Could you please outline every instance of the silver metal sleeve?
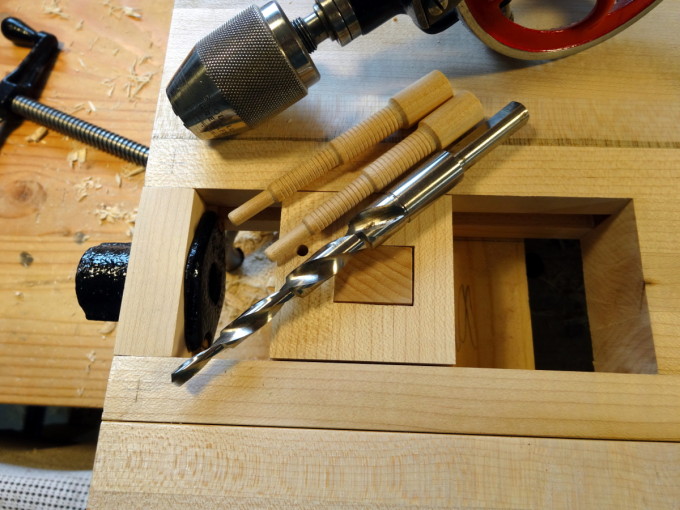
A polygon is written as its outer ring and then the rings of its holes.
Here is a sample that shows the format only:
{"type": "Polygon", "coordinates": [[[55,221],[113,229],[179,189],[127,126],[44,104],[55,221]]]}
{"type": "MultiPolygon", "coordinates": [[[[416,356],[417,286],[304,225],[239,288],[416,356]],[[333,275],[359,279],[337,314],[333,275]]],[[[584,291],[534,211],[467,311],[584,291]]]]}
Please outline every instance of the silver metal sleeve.
{"type": "Polygon", "coordinates": [[[512,102],[453,146],[430,159],[385,193],[385,195],[355,217],[350,223],[350,232],[360,232],[365,235],[372,246],[379,245],[422,210],[452,189],[463,176],[466,170],[526,123],[529,117],[528,110],[520,103],[512,102]],[[385,221],[386,217],[392,217],[391,221],[385,221]]]}

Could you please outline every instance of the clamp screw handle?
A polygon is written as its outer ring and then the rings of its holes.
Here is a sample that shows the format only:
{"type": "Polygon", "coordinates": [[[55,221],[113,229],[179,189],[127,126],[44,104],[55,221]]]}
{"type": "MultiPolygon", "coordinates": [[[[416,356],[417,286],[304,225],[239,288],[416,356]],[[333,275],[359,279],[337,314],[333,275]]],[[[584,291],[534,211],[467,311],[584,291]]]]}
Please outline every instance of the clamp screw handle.
{"type": "Polygon", "coordinates": [[[38,41],[41,35],[25,23],[17,18],[11,17],[3,19],[0,26],[3,36],[18,46],[25,47],[33,47],[38,41]]]}

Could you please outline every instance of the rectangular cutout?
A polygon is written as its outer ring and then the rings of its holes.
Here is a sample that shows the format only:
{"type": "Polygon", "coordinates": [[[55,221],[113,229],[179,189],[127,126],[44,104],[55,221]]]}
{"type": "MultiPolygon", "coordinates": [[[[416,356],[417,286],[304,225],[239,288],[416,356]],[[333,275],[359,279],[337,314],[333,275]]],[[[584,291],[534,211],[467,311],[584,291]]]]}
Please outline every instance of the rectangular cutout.
{"type": "Polygon", "coordinates": [[[534,357],[538,369],[637,373],[658,373],[646,297],[640,250],[632,200],[614,199],[621,207],[609,216],[592,215],[588,206],[580,218],[578,209],[570,208],[568,215],[541,213],[530,199],[524,199],[531,214],[522,212],[522,199],[516,197],[511,200],[513,212],[505,215],[496,208],[484,214],[484,205],[467,202],[474,214],[464,212],[454,213],[454,235],[465,235],[454,240],[456,281],[457,365],[462,366],[508,368],[533,368],[534,357]],[[567,233],[570,240],[553,239],[549,244],[529,240],[530,250],[540,245],[565,247],[573,243],[569,260],[559,261],[559,254],[549,273],[531,274],[537,272],[536,265],[531,266],[532,253],[528,254],[530,265],[525,267],[523,251],[512,256],[511,241],[523,243],[522,239],[536,237],[552,240],[552,227],[557,227],[556,233],[567,233]],[[530,306],[527,277],[534,289],[530,306]],[[495,239],[483,239],[484,233],[493,233],[495,239]],[[520,286],[528,291],[518,294],[520,286]],[[529,314],[533,314],[533,321],[528,321],[529,314]]]}
{"type": "Polygon", "coordinates": [[[380,246],[374,249],[361,252],[352,257],[343,270],[335,277],[334,302],[376,304],[413,305],[413,296],[414,248],[409,246],[380,246]]]}

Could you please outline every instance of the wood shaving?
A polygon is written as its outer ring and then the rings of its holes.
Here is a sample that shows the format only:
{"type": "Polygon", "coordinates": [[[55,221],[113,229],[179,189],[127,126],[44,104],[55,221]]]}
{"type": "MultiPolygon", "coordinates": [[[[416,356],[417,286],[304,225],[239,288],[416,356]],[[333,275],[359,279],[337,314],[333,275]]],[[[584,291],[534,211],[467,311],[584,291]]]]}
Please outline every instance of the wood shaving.
{"type": "Polygon", "coordinates": [[[122,176],[126,178],[130,178],[145,172],[146,168],[143,166],[133,165],[135,166],[127,166],[123,167],[123,171],[122,176]]]}
{"type": "Polygon", "coordinates": [[[15,291],[14,296],[19,300],[23,299],[24,295],[25,294],[21,291],[15,291]]]}
{"type": "Polygon", "coordinates": [[[95,361],[96,361],[96,351],[92,350],[86,356],[88,360],[92,363],[95,361]]]}
{"type": "Polygon", "coordinates": [[[111,98],[115,89],[117,77],[103,80],[101,83],[108,87],[107,96],[111,98]]]}
{"type": "Polygon", "coordinates": [[[97,110],[95,106],[91,101],[87,101],[88,107],[88,113],[96,112],[97,110]]]}
{"type": "Polygon", "coordinates": [[[105,336],[110,334],[116,329],[117,323],[115,322],[108,321],[103,324],[104,325],[100,328],[99,333],[105,336]]]}
{"type": "Polygon", "coordinates": [[[77,31],[83,30],[82,29],[84,24],[84,20],[82,19],[76,24],[75,29],[77,31]]]}
{"type": "Polygon", "coordinates": [[[78,148],[80,149],[75,149],[69,152],[66,157],[67,161],[73,169],[77,162],[79,166],[86,162],[87,156],[87,148],[78,148]]]}
{"type": "Polygon", "coordinates": [[[72,109],[70,113],[73,114],[74,114],[85,108],[85,107],[84,103],[77,103],[72,109]]]}
{"type": "Polygon", "coordinates": [[[135,19],[139,20],[142,18],[142,14],[139,9],[128,6],[123,6],[115,4],[109,0],[104,0],[101,4],[109,8],[108,15],[118,17],[116,18],[121,18],[122,15],[135,19]]]}
{"type": "Polygon", "coordinates": [[[100,178],[94,179],[90,176],[89,176],[82,179],[80,183],[76,184],[74,187],[76,191],[76,196],[78,203],[84,199],[89,195],[89,191],[93,189],[101,189],[102,185],[99,179],[100,178]]]}
{"type": "Polygon", "coordinates": [[[222,328],[255,302],[271,293],[275,290],[275,272],[276,264],[265,257],[264,250],[274,242],[274,233],[242,231],[237,234],[234,245],[242,250],[244,254],[243,264],[236,270],[226,275],[226,283],[229,295],[223,305],[218,328],[222,328]]]}
{"type": "Polygon", "coordinates": [[[123,209],[122,205],[112,205],[100,204],[93,212],[99,221],[99,224],[109,223],[124,222],[131,226],[135,224],[137,212],[137,208],[130,211],[123,209]]]}
{"type": "Polygon", "coordinates": [[[142,13],[137,9],[128,6],[124,6],[122,7],[123,13],[124,15],[134,19],[141,19],[142,17],[142,13]]]}
{"type": "MultiPolygon", "coordinates": [[[[124,87],[126,94],[129,99],[134,99],[138,94],[151,80],[156,73],[154,72],[149,72],[142,74],[138,74],[137,67],[140,63],[137,58],[131,65],[127,81],[124,87]]],[[[143,59],[144,62],[147,59],[143,59]]]]}
{"type": "Polygon", "coordinates": [[[59,17],[63,19],[68,19],[69,17],[62,9],[59,4],[60,0],[44,0],[42,4],[42,13],[55,17],[59,17]]]}
{"type": "Polygon", "coordinates": [[[80,66],[84,68],[87,67],[85,63],[82,59],[83,58],[78,58],[78,63],[79,61],[80,66]]]}
{"type": "Polygon", "coordinates": [[[44,126],[40,126],[31,134],[26,137],[25,140],[30,143],[37,143],[41,141],[48,133],[48,129],[44,126]]]}
{"type": "Polygon", "coordinates": [[[85,389],[81,387],[80,387],[76,389],[76,394],[78,397],[82,397],[85,391],[85,389]]]}
{"type": "Polygon", "coordinates": [[[122,177],[120,173],[116,173],[115,175],[115,179],[117,187],[122,187],[122,177]]]}

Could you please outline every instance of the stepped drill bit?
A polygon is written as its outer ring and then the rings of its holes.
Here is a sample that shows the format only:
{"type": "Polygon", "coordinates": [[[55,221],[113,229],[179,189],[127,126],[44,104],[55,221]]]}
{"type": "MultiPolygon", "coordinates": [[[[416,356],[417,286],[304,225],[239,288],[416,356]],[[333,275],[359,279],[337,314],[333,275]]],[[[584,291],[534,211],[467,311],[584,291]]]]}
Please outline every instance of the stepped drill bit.
{"type": "Polygon", "coordinates": [[[382,197],[362,211],[351,220],[346,234],[325,245],[299,266],[287,275],[285,282],[279,290],[254,304],[222,330],[218,339],[208,348],[183,363],[171,375],[172,381],[180,385],[192,377],[214,356],[226,348],[235,346],[271,321],[285,303],[295,296],[303,297],[339,272],[354,253],[380,245],[422,210],[447,192],[460,181],[466,170],[492,149],[526,123],[529,115],[527,109],[520,103],[512,102],[487,121],[481,123],[459,142],[429,160],[393,187],[382,197]]]}

